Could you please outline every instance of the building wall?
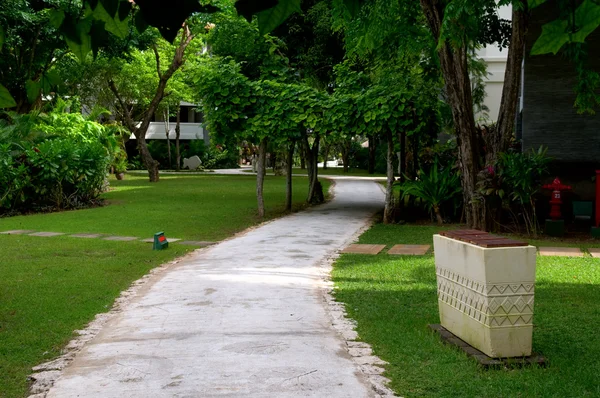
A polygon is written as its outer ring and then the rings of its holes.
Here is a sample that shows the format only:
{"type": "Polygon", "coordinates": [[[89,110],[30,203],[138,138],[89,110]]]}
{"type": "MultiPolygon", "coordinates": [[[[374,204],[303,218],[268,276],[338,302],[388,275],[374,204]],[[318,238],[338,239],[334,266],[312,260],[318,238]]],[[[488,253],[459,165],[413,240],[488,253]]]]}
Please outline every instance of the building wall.
{"type": "MultiPolygon", "coordinates": [[[[591,167],[598,167],[600,163],[600,114],[592,115],[578,115],[573,106],[575,99],[574,89],[576,82],[576,75],[573,67],[564,57],[551,55],[531,56],[530,51],[535,41],[541,33],[542,25],[554,19],[556,7],[552,1],[535,9],[532,15],[528,36],[524,67],[523,107],[522,116],[522,141],[524,150],[536,149],[543,145],[548,148],[548,154],[560,162],[587,164],[591,167]]],[[[600,70],[600,32],[596,31],[588,38],[591,65],[594,70],[600,70]]]]}

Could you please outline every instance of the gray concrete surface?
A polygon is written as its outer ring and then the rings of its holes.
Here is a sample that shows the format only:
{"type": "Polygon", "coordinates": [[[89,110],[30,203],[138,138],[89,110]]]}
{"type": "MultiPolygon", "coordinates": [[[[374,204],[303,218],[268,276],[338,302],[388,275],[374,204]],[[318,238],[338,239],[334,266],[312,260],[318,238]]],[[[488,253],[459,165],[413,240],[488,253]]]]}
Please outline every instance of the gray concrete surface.
{"type": "Polygon", "coordinates": [[[334,200],[327,204],[271,222],[200,252],[164,273],[144,289],[90,341],[64,371],[47,395],[52,398],[89,397],[368,397],[375,395],[345,348],[345,343],[332,327],[322,295],[328,270],[324,264],[329,257],[349,243],[356,234],[383,205],[383,192],[375,182],[342,180],[336,183],[334,200]]]}

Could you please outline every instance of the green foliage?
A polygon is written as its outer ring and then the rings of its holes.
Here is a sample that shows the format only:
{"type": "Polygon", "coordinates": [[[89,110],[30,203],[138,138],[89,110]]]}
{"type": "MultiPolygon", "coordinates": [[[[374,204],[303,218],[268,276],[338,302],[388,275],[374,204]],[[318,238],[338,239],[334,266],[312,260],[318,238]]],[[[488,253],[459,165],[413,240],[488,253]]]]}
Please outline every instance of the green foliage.
{"type": "Polygon", "coordinates": [[[45,141],[34,148],[26,151],[26,163],[30,171],[31,183],[31,204],[37,207],[43,207],[47,206],[58,209],[75,208],[88,205],[102,193],[108,165],[108,159],[105,148],[98,142],[78,143],[74,140],[62,138],[45,141]]]}
{"type": "Polygon", "coordinates": [[[289,0],[287,1],[279,1],[276,6],[269,9],[264,10],[257,13],[259,28],[261,34],[266,34],[270,32],[278,26],[290,16],[293,12],[301,12],[300,6],[301,0],[289,0]]]}
{"type": "Polygon", "coordinates": [[[94,202],[105,188],[105,179],[109,161],[119,153],[118,138],[110,129],[88,120],[79,113],[66,113],[67,103],[59,103],[55,111],[45,114],[34,113],[22,115],[8,113],[10,120],[0,124],[0,137],[3,143],[0,152],[0,164],[3,182],[0,186],[0,213],[16,211],[29,211],[49,208],[56,209],[76,208],[88,205],[94,202]]]}
{"type": "Polygon", "coordinates": [[[546,153],[548,149],[541,147],[536,151],[531,151],[526,153],[510,152],[500,154],[498,163],[496,167],[489,166],[481,171],[478,175],[478,181],[477,185],[479,194],[487,200],[494,200],[498,198],[503,201],[504,208],[509,210],[513,218],[514,223],[518,225],[523,223],[528,234],[536,235],[539,229],[539,225],[536,216],[535,205],[536,197],[542,187],[542,179],[548,174],[548,165],[551,160],[546,153]]]}
{"type": "Polygon", "coordinates": [[[400,184],[401,197],[413,196],[422,200],[429,211],[435,213],[439,225],[443,224],[440,210],[441,206],[445,203],[456,199],[462,191],[460,183],[460,175],[449,167],[440,168],[437,159],[428,172],[420,170],[416,179],[412,180],[407,179],[404,183],[400,184]]]}
{"type": "MultiPolygon", "coordinates": [[[[573,2],[568,6],[573,7],[568,14],[562,17],[545,24],[542,28],[542,33],[535,43],[531,51],[532,55],[539,55],[549,53],[556,54],[566,43],[583,43],[590,34],[600,26],[600,4],[593,0],[585,0],[578,5],[573,2]]],[[[540,5],[539,0],[534,6],[540,5]]]]}
{"type": "Polygon", "coordinates": [[[233,145],[230,149],[223,147],[225,146],[211,144],[211,145],[205,153],[202,159],[204,168],[211,169],[236,168],[238,167],[238,157],[237,152],[235,147],[233,145]]]}
{"type": "Polygon", "coordinates": [[[500,176],[510,199],[522,205],[530,203],[541,188],[542,178],[546,176],[548,171],[548,165],[551,160],[546,154],[548,149],[541,147],[536,151],[531,151],[526,153],[510,152],[501,154],[499,161],[500,176]]]}
{"type": "Polygon", "coordinates": [[[7,88],[0,84],[0,108],[11,108],[16,106],[16,103],[14,99],[11,95],[7,88]]]}
{"type": "Polygon", "coordinates": [[[3,209],[12,208],[15,203],[23,202],[25,199],[25,190],[30,184],[30,178],[27,167],[23,164],[18,164],[18,159],[13,154],[10,144],[4,143],[0,145],[0,214],[3,209]]]}

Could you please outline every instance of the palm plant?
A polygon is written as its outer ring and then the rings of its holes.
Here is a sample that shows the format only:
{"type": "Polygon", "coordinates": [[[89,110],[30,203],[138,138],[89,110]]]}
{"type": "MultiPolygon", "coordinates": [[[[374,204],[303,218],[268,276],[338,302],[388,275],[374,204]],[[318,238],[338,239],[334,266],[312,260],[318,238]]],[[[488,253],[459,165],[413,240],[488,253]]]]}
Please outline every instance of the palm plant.
{"type": "Polygon", "coordinates": [[[438,225],[442,225],[443,221],[440,208],[444,203],[453,199],[461,193],[460,179],[459,174],[453,171],[450,167],[440,168],[438,159],[436,158],[428,173],[421,169],[416,179],[412,180],[408,179],[400,185],[401,196],[403,200],[407,196],[412,196],[421,199],[426,206],[429,212],[434,212],[438,225]]]}

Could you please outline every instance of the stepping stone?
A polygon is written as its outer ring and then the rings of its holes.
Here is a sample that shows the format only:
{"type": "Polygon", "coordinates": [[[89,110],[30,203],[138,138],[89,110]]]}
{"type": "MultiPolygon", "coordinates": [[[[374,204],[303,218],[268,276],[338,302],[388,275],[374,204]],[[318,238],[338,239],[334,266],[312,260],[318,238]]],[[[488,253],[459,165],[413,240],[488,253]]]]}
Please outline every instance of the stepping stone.
{"type": "Polygon", "coordinates": [[[600,248],[588,248],[588,252],[590,253],[593,258],[600,258],[600,248]]]}
{"type": "Polygon", "coordinates": [[[180,241],[179,244],[189,245],[198,246],[208,246],[216,244],[218,242],[204,241],[180,241]]]}
{"type": "Polygon", "coordinates": [[[34,230],[8,230],[10,231],[6,231],[0,232],[0,234],[14,235],[27,234],[34,232],[36,231],[34,230]]]}
{"type": "Polygon", "coordinates": [[[539,254],[542,256],[552,256],[573,257],[583,257],[583,253],[580,248],[560,247],[539,247],[539,254]]]}
{"type": "MultiPolygon", "coordinates": [[[[178,241],[182,240],[181,239],[175,238],[167,238],[167,242],[170,243],[178,241]]],[[[150,238],[142,240],[142,242],[150,243],[154,243],[154,238],[150,238]]]]}
{"type": "Polygon", "coordinates": [[[65,235],[64,233],[52,232],[39,232],[35,233],[29,234],[29,236],[48,237],[63,235],[65,235]]]}
{"type": "Polygon", "coordinates": [[[365,254],[375,255],[382,251],[385,247],[385,245],[367,244],[353,244],[343,249],[342,253],[365,254]]]}
{"type": "Polygon", "coordinates": [[[392,247],[387,253],[393,255],[425,255],[431,247],[430,245],[409,245],[399,244],[392,247]]]}
{"type": "Polygon", "coordinates": [[[70,235],[70,237],[83,238],[98,238],[102,236],[104,234],[72,234],[74,235],[70,235]]]}
{"type": "Polygon", "coordinates": [[[116,241],[132,241],[140,239],[137,237],[117,236],[108,236],[110,237],[103,238],[103,240],[116,241]]]}

